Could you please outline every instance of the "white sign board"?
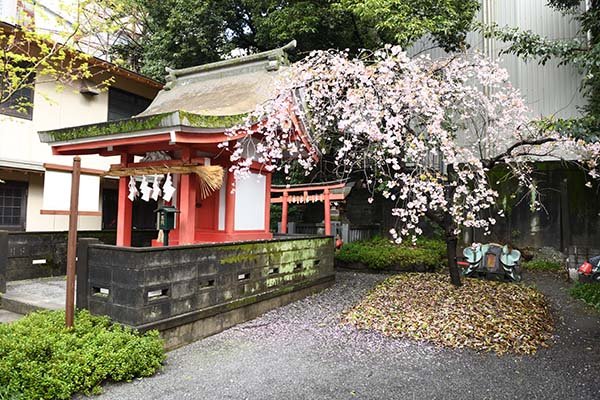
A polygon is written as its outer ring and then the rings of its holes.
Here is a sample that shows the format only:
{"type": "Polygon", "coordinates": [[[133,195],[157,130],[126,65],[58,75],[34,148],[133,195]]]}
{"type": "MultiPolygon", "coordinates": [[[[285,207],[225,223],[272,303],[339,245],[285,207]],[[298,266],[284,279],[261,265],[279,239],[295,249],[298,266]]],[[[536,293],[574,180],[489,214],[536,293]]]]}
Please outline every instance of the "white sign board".
{"type": "Polygon", "coordinates": [[[265,230],[265,206],[266,184],[266,177],[261,174],[255,174],[253,172],[249,178],[236,180],[235,191],[235,231],[252,230],[265,230]]]}
{"type": "MultiPolygon", "coordinates": [[[[69,211],[70,205],[71,181],[73,175],[69,172],[63,172],[47,170],[44,175],[43,210],[54,211],[69,211]]],[[[98,212],[99,204],[100,176],[80,174],[79,206],[79,211],[88,212],[98,212]]]]}

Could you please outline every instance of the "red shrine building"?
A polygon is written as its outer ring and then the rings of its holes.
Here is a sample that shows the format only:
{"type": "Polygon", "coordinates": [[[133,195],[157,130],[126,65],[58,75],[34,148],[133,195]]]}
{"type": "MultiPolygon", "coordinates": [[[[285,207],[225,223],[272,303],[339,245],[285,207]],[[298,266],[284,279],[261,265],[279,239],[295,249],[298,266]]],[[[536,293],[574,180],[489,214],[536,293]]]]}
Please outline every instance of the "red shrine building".
{"type": "MultiPolygon", "coordinates": [[[[120,163],[112,166],[107,175],[119,178],[117,225],[117,246],[131,246],[132,212],[133,201],[145,201],[131,194],[139,187],[140,176],[145,176],[152,183],[154,177],[169,177],[175,190],[171,199],[159,198],[157,202],[174,205],[179,211],[176,218],[176,227],[169,232],[168,245],[265,239],[273,238],[270,231],[271,175],[261,164],[254,162],[251,167],[251,177],[239,180],[228,170],[231,165],[228,153],[218,146],[221,142],[245,139],[245,132],[233,137],[225,135],[229,129],[243,122],[247,114],[255,110],[256,106],[272,98],[278,77],[288,65],[287,52],[296,46],[294,41],[287,46],[266,52],[194,67],[176,70],[168,69],[167,84],[145,111],[133,118],[43,132],[39,132],[40,139],[52,146],[53,153],[57,155],[98,154],[102,156],[120,156],[120,163]]],[[[296,116],[292,116],[299,139],[307,137],[296,116]]],[[[152,245],[162,245],[155,240],[152,245]]]]}

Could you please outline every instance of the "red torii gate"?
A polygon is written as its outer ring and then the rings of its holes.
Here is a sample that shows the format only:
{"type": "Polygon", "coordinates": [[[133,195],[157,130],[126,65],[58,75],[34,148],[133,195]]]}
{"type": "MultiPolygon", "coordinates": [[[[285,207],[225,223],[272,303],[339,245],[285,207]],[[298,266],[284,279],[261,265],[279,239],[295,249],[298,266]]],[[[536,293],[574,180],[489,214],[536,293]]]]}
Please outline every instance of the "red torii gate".
{"type": "Polygon", "coordinates": [[[347,183],[338,181],[336,182],[329,182],[312,184],[280,185],[271,187],[271,193],[276,194],[280,193],[282,195],[271,198],[271,204],[282,204],[281,233],[287,233],[288,204],[303,204],[317,202],[324,202],[324,211],[325,235],[331,235],[331,201],[341,200],[345,200],[345,193],[342,191],[338,193],[332,191],[343,189],[347,183]]]}

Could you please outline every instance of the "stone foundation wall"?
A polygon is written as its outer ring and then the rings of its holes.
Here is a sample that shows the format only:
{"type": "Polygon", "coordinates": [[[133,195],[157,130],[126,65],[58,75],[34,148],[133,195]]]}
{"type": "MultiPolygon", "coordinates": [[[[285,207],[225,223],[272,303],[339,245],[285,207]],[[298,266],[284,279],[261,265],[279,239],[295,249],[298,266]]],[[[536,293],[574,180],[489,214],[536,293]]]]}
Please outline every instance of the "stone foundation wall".
{"type": "Polygon", "coordinates": [[[158,329],[171,338],[171,347],[182,344],[166,333],[187,329],[188,342],[228,327],[223,315],[235,315],[234,321],[251,319],[263,312],[282,304],[280,299],[286,296],[292,302],[296,297],[287,295],[297,292],[308,293],[312,288],[328,286],[334,279],[333,261],[334,249],[332,237],[292,237],[264,241],[182,246],[163,248],[128,248],[87,243],[79,249],[77,306],[88,308],[92,313],[108,315],[115,321],[143,330],[158,329]],[[214,321],[200,330],[196,321],[214,321]]]}
{"type": "MultiPolygon", "coordinates": [[[[8,250],[0,252],[0,263],[5,262],[4,274],[0,271],[0,281],[4,277],[5,281],[10,281],[64,275],[66,271],[66,264],[67,232],[7,232],[8,244],[8,250]]],[[[89,237],[96,238],[107,244],[114,244],[116,239],[116,231],[84,231],[78,233],[78,237],[89,237]]],[[[133,246],[149,246],[152,239],[157,236],[156,231],[134,231],[132,235],[133,246]]]]}

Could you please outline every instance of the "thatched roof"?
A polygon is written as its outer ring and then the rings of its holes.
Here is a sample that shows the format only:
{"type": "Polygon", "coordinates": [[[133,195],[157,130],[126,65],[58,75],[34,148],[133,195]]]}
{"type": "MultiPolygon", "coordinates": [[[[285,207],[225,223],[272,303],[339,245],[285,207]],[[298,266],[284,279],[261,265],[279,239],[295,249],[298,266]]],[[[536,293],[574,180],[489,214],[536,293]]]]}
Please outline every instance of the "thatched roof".
{"type": "Polygon", "coordinates": [[[39,132],[40,140],[47,143],[109,139],[113,136],[123,137],[130,133],[156,132],[157,131],[184,130],[192,127],[195,132],[225,130],[243,122],[245,116],[274,95],[275,84],[283,69],[289,64],[287,54],[296,44],[294,40],[286,46],[270,51],[189,68],[174,70],[168,69],[167,83],[147,109],[137,116],[126,119],[47,131],[39,132]]]}

